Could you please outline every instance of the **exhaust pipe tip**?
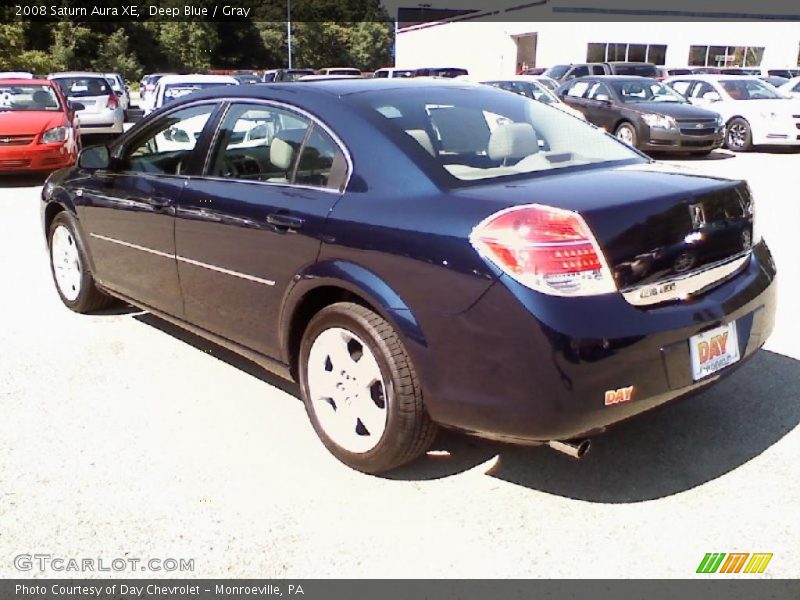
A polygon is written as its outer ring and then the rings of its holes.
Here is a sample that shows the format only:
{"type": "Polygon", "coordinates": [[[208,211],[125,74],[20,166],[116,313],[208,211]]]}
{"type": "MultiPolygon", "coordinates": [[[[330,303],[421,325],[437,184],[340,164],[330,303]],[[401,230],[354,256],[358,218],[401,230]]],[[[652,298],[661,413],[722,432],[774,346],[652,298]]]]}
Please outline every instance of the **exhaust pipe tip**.
{"type": "Polygon", "coordinates": [[[548,442],[548,446],[573,458],[580,459],[584,457],[591,447],[591,442],[588,438],[583,440],[565,441],[552,440],[548,442]]]}

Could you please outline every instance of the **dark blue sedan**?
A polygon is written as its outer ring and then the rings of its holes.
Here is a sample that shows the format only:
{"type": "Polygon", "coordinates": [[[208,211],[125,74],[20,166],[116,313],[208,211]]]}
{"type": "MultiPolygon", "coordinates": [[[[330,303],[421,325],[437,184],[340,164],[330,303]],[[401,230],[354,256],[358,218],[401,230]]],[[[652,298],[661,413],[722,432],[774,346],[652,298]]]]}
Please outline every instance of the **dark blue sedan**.
{"type": "Polygon", "coordinates": [[[501,441],[549,445],[577,457],[587,451],[589,439],[613,424],[715,383],[760,348],[772,330],[775,310],[775,265],[754,224],[752,198],[747,183],[677,172],[664,168],[597,128],[549,106],[492,88],[458,81],[394,80],[347,80],[218,88],[186,96],[153,113],[110,146],[83,149],[77,167],[52,174],[44,187],[42,213],[56,289],[71,310],[90,313],[119,298],[232,349],[299,384],[311,422],[324,444],[339,460],[366,473],[390,470],[425,453],[441,425],[501,441]]]}

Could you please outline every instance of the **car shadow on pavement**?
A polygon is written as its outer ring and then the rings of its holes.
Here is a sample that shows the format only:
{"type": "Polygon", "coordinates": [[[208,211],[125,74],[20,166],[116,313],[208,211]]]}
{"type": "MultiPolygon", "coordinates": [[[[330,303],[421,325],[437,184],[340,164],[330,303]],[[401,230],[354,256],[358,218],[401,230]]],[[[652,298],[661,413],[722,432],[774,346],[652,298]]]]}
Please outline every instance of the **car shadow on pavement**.
{"type": "Polygon", "coordinates": [[[220,360],[298,399],[301,398],[298,385],[271,373],[252,361],[238,354],[227,349],[147,312],[143,312],[132,317],[140,322],[155,328],[220,360]]]}
{"type": "Polygon", "coordinates": [[[0,187],[5,188],[17,188],[42,186],[50,173],[21,173],[19,174],[10,174],[0,176],[0,187]]]}
{"type": "Polygon", "coordinates": [[[475,440],[448,433],[436,441],[434,453],[388,475],[392,479],[415,480],[436,479],[464,471],[492,461],[485,472],[489,476],[538,491],[591,502],[628,503],[652,500],[685,491],[717,478],[741,466],[767,450],[800,423],[800,361],[762,350],[737,372],[707,391],[622,424],[593,440],[593,447],[582,460],[576,460],[544,446],[532,447],[513,446],[475,440]]]}
{"type": "Polygon", "coordinates": [[[720,149],[719,150],[715,150],[706,155],[701,155],[693,156],[687,153],[675,154],[676,153],[669,154],[661,153],[662,154],[652,153],[652,157],[660,160],[679,161],[706,161],[723,160],[736,158],[736,154],[732,152],[720,149]]]}

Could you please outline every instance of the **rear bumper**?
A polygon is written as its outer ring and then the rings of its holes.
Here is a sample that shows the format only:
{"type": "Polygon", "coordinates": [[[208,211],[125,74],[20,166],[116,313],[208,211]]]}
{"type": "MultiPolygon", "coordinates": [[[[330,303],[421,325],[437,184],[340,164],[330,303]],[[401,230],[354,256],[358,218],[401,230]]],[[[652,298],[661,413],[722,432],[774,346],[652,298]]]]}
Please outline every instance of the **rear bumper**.
{"type": "Polygon", "coordinates": [[[631,306],[618,293],[594,298],[554,298],[535,293],[502,277],[472,308],[457,317],[422,323],[428,339],[427,357],[414,358],[421,366],[426,403],[434,421],[485,437],[522,443],[569,439],[597,434],[614,424],[701,389],[730,374],[763,345],[773,328],[776,299],[775,269],[768,248],[763,243],[756,246],[747,267],[735,277],[692,302],[644,309],[631,306]],[[733,320],[737,321],[740,361],[706,378],[693,382],[688,341],[691,336],[733,320]],[[634,386],[631,400],[605,406],[605,392],[634,386]]]}
{"type": "Polygon", "coordinates": [[[56,143],[54,144],[31,144],[31,145],[0,149],[0,172],[9,173],[35,171],[53,171],[74,164],[77,157],[77,149],[69,150],[67,143],[56,143]]]}
{"type": "Polygon", "coordinates": [[[709,151],[721,147],[724,142],[724,127],[716,129],[712,132],[700,135],[688,134],[678,130],[668,130],[652,128],[644,126],[642,134],[640,148],[647,151],[680,152],[690,152],[709,151]]]}
{"type": "Polygon", "coordinates": [[[121,107],[115,110],[108,110],[97,113],[89,113],[82,111],[78,113],[81,134],[93,134],[97,133],[104,134],[114,134],[123,132],[124,116],[124,111],[121,107]]]}

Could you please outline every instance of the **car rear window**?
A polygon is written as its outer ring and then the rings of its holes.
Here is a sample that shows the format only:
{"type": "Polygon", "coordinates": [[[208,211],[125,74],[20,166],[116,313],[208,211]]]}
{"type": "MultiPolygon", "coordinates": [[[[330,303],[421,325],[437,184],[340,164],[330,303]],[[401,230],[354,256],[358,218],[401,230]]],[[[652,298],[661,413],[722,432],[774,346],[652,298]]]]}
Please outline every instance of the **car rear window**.
{"type": "Polygon", "coordinates": [[[439,169],[462,181],[485,180],[554,170],[567,167],[592,165],[620,161],[644,161],[640,155],[602,131],[558,110],[524,97],[483,86],[372,91],[348,96],[352,102],[365,108],[379,126],[400,135],[401,144],[413,152],[424,162],[433,160],[439,169]]]}
{"type": "Polygon", "coordinates": [[[55,80],[61,88],[65,95],[75,98],[88,97],[107,96],[112,94],[112,90],[108,81],[102,77],[79,77],[75,78],[56,78],[55,80]]]}

